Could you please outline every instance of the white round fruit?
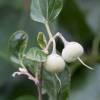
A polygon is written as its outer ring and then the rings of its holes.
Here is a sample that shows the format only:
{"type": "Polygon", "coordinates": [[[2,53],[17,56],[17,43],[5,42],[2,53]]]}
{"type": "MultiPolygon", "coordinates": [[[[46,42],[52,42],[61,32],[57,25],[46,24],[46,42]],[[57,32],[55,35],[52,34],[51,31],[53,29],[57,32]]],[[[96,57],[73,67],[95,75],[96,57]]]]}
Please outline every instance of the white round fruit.
{"type": "Polygon", "coordinates": [[[67,43],[65,47],[62,51],[62,55],[63,59],[67,62],[69,62],[69,63],[74,61],[84,53],[84,49],[83,48],[79,43],[75,42],[69,42],[68,45],[67,43]]]}
{"type": "Polygon", "coordinates": [[[65,67],[65,63],[63,59],[60,55],[56,54],[52,54],[48,56],[47,59],[47,60],[44,65],[46,70],[49,72],[55,73],[63,71],[65,67]]]}

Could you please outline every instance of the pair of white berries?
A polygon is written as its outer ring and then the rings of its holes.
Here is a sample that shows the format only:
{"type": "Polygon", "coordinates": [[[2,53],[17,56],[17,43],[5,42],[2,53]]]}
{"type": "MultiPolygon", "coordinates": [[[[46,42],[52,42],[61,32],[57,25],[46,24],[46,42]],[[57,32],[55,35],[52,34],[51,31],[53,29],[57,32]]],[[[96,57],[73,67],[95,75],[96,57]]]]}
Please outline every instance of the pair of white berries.
{"type": "Polygon", "coordinates": [[[47,58],[47,60],[44,65],[46,70],[53,73],[57,73],[63,71],[65,68],[65,61],[69,63],[70,63],[78,59],[82,64],[90,69],[92,69],[92,68],[86,65],[80,58],[80,56],[84,53],[84,49],[83,48],[79,43],[75,42],[67,42],[64,38],[64,36],[63,38],[59,32],[58,36],[63,40],[65,46],[63,50],[62,51],[62,56],[59,55],[55,52],[50,54],[47,58]]]}

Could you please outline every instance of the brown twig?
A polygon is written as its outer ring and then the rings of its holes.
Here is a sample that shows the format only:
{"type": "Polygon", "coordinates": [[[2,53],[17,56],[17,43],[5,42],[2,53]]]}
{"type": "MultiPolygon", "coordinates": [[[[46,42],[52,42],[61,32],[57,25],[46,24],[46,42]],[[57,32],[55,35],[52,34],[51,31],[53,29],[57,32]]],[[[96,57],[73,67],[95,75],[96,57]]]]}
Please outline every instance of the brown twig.
{"type": "Polygon", "coordinates": [[[39,77],[39,84],[37,84],[38,94],[38,100],[42,100],[42,81],[43,69],[43,63],[41,63],[41,65],[39,77]]]}
{"type": "Polygon", "coordinates": [[[28,76],[28,79],[32,80],[36,85],[37,86],[38,94],[38,100],[42,100],[42,82],[43,68],[43,63],[41,63],[40,71],[39,72],[37,77],[34,77],[32,73],[26,68],[22,62],[21,63],[22,68],[20,67],[18,71],[13,73],[12,76],[15,77],[17,75],[24,75],[28,76]]]}

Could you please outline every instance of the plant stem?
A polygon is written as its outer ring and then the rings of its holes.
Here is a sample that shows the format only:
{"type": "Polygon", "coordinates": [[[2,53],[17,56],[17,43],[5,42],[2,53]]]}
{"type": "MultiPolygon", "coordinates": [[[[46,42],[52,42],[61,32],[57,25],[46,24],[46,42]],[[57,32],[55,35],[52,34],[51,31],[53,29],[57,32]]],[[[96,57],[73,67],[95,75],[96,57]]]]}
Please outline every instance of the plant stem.
{"type": "Polygon", "coordinates": [[[39,76],[39,84],[37,84],[38,94],[38,100],[42,100],[42,81],[43,69],[43,63],[41,63],[41,66],[39,76]]]}
{"type": "Polygon", "coordinates": [[[87,65],[78,57],[78,59],[81,63],[82,64],[89,69],[93,70],[93,68],[87,65]]]}
{"type": "Polygon", "coordinates": [[[36,78],[36,79],[32,76],[34,75],[32,75],[28,72],[22,61],[20,61],[20,63],[23,69],[25,69],[27,71],[24,73],[22,73],[28,76],[31,81],[32,79],[33,83],[34,81],[37,87],[38,93],[38,100],[42,100],[42,76],[43,68],[43,64],[41,64],[41,67],[40,72],[36,78]],[[36,82],[36,81],[37,78],[39,82],[36,82]]]}
{"type": "Polygon", "coordinates": [[[61,38],[61,39],[64,44],[65,47],[68,43],[68,41],[63,37],[61,33],[58,32],[55,36],[55,39],[57,37],[61,38]]]}
{"type": "Polygon", "coordinates": [[[42,95],[40,85],[37,85],[38,95],[38,100],[42,100],[42,95]]]}
{"type": "Polygon", "coordinates": [[[45,25],[45,26],[47,30],[50,40],[53,36],[50,29],[48,22],[46,20],[45,25]]]}
{"type": "Polygon", "coordinates": [[[53,48],[52,53],[56,53],[56,44],[55,39],[54,39],[49,26],[48,22],[45,22],[45,26],[49,36],[50,40],[47,47],[48,49],[48,47],[51,43],[52,41],[53,43],[53,48]]]}

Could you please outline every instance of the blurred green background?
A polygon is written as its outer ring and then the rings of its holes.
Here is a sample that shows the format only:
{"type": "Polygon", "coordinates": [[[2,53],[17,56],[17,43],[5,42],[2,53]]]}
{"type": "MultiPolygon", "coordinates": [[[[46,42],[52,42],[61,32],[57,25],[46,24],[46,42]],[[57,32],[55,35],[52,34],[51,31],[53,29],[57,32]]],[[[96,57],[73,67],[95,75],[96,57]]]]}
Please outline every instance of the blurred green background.
{"type": "MultiPolygon", "coordinates": [[[[52,31],[57,32],[62,32],[63,35],[70,41],[75,41],[79,42],[84,46],[85,52],[84,56],[82,58],[86,63],[92,67],[94,67],[93,71],[89,70],[83,66],[78,62],[77,61],[71,64],[69,64],[69,67],[71,67],[72,75],[71,87],[70,100],[100,100],[100,60],[99,53],[100,47],[99,43],[100,37],[100,0],[64,0],[64,6],[62,11],[60,14],[58,19],[51,25],[52,29],[52,31]]],[[[29,0],[0,0],[0,100],[36,100],[37,92],[35,85],[29,80],[28,81],[26,76],[17,76],[16,78],[12,78],[12,73],[17,70],[16,65],[10,61],[8,46],[8,41],[11,34],[18,30],[22,30],[26,31],[29,35],[30,39],[29,44],[29,46],[36,46],[36,37],[37,33],[42,31],[46,33],[46,31],[43,25],[39,23],[32,21],[30,17],[30,10],[29,6],[30,4],[29,0]],[[24,95],[24,99],[22,98],[24,95]]],[[[61,51],[63,47],[62,43],[57,40],[58,44],[57,48],[60,52],[61,51]]]]}

